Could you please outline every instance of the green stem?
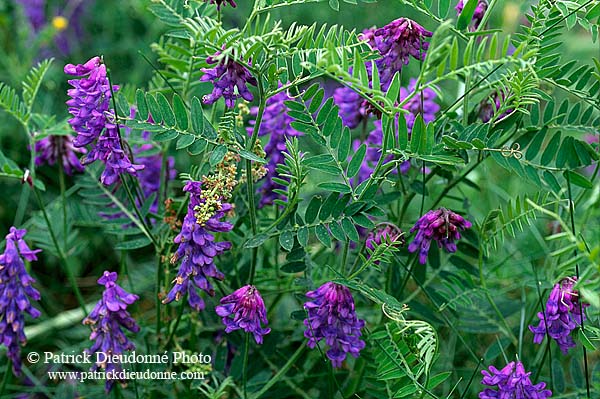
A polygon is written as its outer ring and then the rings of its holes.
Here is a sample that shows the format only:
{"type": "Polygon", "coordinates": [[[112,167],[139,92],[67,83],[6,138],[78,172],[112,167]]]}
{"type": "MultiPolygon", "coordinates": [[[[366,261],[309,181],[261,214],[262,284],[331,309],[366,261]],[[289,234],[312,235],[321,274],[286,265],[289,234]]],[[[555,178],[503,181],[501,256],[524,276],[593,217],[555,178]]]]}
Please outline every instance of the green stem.
{"type": "MultiPolygon", "coordinates": [[[[574,237],[576,233],[574,215],[574,204],[573,200],[571,182],[569,173],[566,173],[567,186],[568,190],[569,207],[571,230],[574,237]]],[[[582,344],[583,352],[586,386],[587,398],[590,399],[590,393],[589,370],[587,352],[585,345],[582,344]]],[[[582,334],[585,331],[584,326],[584,320],[585,318],[583,306],[583,301],[578,301],[579,305],[579,309],[581,317],[581,322],[580,327],[582,334]]],[[[579,264],[578,261],[575,265],[576,269],[576,275],[578,282],[580,275],[579,264]]],[[[575,248],[573,256],[576,257],[577,255],[577,251],[575,248]]]]}
{"type": "Polygon", "coordinates": [[[244,399],[248,399],[247,392],[247,383],[248,375],[247,371],[249,352],[249,344],[250,342],[248,333],[245,334],[244,347],[243,368],[242,372],[243,386],[243,397],[244,399]]]}
{"type": "Polygon", "coordinates": [[[66,251],[68,247],[68,226],[67,213],[66,194],[65,174],[64,170],[64,166],[59,157],[59,180],[61,199],[62,203],[63,223],[63,244],[66,251]]]}
{"type": "Polygon", "coordinates": [[[37,189],[33,185],[32,189],[35,197],[41,210],[47,226],[50,235],[58,255],[64,268],[78,302],[84,313],[87,314],[84,300],[82,295],[76,282],[75,277],[68,263],[62,248],[59,244],[50,221],[43,201],[37,189]]]}
{"type": "Polygon", "coordinates": [[[165,345],[165,348],[169,348],[170,345],[174,337],[174,335],[177,330],[179,324],[181,320],[187,297],[183,297],[179,308],[177,318],[173,327],[173,328],[170,333],[167,341],[165,345]]]}
{"type": "MultiPolygon", "coordinates": [[[[257,225],[257,219],[255,201],[255,195],[253,183],[252,168],[252,162],[248,159],[246,163],[247,191],[251,228],[252,234],[256,235],[258,230],[257,225]]],[[[253,132],[246,144],[246,150],[251,152],[257,139],[263,116],[266,105],[266,100],[264,90],[262,86],[262,79],[258,75],[259,106],[253,132]]],[[[251,261],[249,279],[249,284],[253,284],[256,270],[257,248],[252,248],[251,261]]]]}

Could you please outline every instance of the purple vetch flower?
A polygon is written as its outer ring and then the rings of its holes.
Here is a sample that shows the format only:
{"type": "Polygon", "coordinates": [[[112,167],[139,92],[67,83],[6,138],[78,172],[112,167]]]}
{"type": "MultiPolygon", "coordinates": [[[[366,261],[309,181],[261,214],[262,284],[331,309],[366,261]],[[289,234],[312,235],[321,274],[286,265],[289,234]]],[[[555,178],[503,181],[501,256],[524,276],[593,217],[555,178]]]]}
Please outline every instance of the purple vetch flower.
{"type": "MultiPolygon", "coordinates": [[[[487,1],[483,0],[479,0],[474,12],[472,19],[473,25],[470,29],[472,31],[476,31],[479,26],[487,9],[488,5],[487,1]]],[[[455,8],[457,15],[461,14],[465,5],[463,0],[459,0],[455,8]]]]}
{"type": "Polygon", "coordinates": [[[368,118],[367,109],[365,102],[366,102],[360,95],[350,88],[344,86],[336,89],[333,94],[334,103],[339,106],[339,116],[341,117],[343,124],[351,129],[355,128],[368,118]]]}
{"type": "Polygon", "coordinates": [[[220,301],[221,304],[215,308],[216,312],[222,319],[223,324],[226,326],[225,332],[228,333],[240,329],[253,334],[257,344],[263,344],[263,336],[269,333],[271,329],[262,327],[261,322],[267,325],[268,321],[266,315],[266,311],[264,302],[257,288],[252,285],[246,285],[233,292],[233,293],[224,297],[220,301]]]}
{"type": "Polygon", "coordinates": [[[430,43],[425,41],[427,37],[432,37],[432,32],[428,31],[414,21],[404,17],[396,20],[381,28],[375,30],[373,34],[374,37],[369,44],[377,48],[383,59],[376,61],[380,75],[380,80],[384,86],[383,82],[391,82],[395,73],[401,70],[404,65],[408,64],[410,56],[418,60],[424,60],[430,43]]]}
{"type": "Polygon", "coordinates": [[[15,375],[21,375],[20,345],[26,345],[26,337],[24,333],[24,316],[27,312],[33,319],[40,316],[40,311],[33,307],[30,300],[40,301],[40,293],[31,285],[36,281],[27,273],[23,259],[31,262],[37,260],[36,254],[42,250],[31,250],[23,239],[27,230],[11,227],[6,238],[6,247],[4,253],[0,255],[0,344],[7,347],[7,355],[12,364],[12,370],[15,375]]]}
{"type": "MultiPolygon", "coordinates": [[[[81,78],[67,81],[74,88],[67,91],[71,99],[66,102],[73,117],[68,121],[77,135],[73,142],[75,147],[82,147],[96,141],[104,129],[107,122],[105,114],[109,108],[109,101],[111,97],[110,85],[106,73],[106,67],[100,57],[96,56],[85,63],[76,65],[68,64],[64,67],[64,73],[81,78]]],[[[113,91],[118,90],[119,86],[113,85],[113,91]]]]}
{"type": "Polygon", "coordinates": [[[534,343],[541,344],[546,334],[556,341],[563,354],[567,354],[570,348],[575,347],[575,343],[570,333],[581,325],[582,321],[585,320],[585,313],[582,313],[589,304],[579,301],[580,297],[578,291],[573,289],[577,279],[576,277],[563,278],[559,283],[554,285],[546,304],[545,313],[539,312],[537,315],[540,320],[537,328],[530,324],[529,328],[534,334],[534,343]]]}
{"type": "Polygon", "coordinates": [[[202,204],[201,192],[202,192],[201,182],[188,181],[183,190],[191,194],[187,213],[184,219],[181,231],[175,238],[174,242],[179,245],[176,252],[171,259],[171,263],[175,263],[178,259],[182,260],[177,276],[174,280],[174,285],[163,301],[164,304],[181,299],[186,293],[188,297],[188,304],[197,311],[202,311],[206,305],[196,290],[201,289],[209,295],[214,297],[214,289],[207,277],[223,281],[224,275],[215,267],[214,258],[232,247],[230,242],[215,242],[214,232],[230,232],[234,228],[231,223],[221,220],[227,212],[233,209],[233,205],[226,203],[221,203],[219,209],[202,225],[198,223],[196,215],[196,208],[202,204]]]}
{"type": "Polygon", "coordinates": [[[116,125],[111,123],[107,123],[103,134],[98,139],[95,145],[87,155],[82,158],[82,163],[86,165],[96,160],[100,160],[105,164],[105,168],[99,180],[105,185],[110,185],[120,180],[120,174],[127,173],[136,176],[138,171],[143,170],[145,165],[133,164],[127,155],[121,147],[121,140],[119,136],[118,130],[116,125]]]}
{"type": "Polygon", "coordinates": [[[212,93],[203,97],[204,104],[211,104],[217,101],[222,96],[225,100],[226,107],[233,108],[237,99],[241,97],[248,101],[253,101],[253,94],[248,89],[247,84],[257,86],[257,81],[250,73],[248,69],[231,58],[218,60],[214,59],[222,52],[218,51],[215,55],[209,56],[206,60],[208,64],[217,64],[212,68],[202,68],[204,74],[199,81],[206,82],[210,81],[214,87],[212,93]]]}
{"type": "MultiPolygon", "coordinates": [[[[493,119],[495,115],[500,108],[502,104],[506,97],[504,93],[494,92],[490,97],[485,99],[480,103],[479,116],[482,122],[486,123],[493,119]]],[[[496,121],[501,120],[513,111],[512,109],[508,109],[501,114],[497,116],[496,121]]]]}
{"type": "MultiPolygon", "coordinates": [[[[135,345],[125,335],[123,328],[132,332],[138,332],[140,328],[127,310],[127,307],[139,299],[137,295],[129,293],[122,288],[116,283],[118,276],[116,272],[105,271],[97,282],[105,288],[101,298],[96,304],[91,313],[83,320],[83,324],[90,325],[92,332],[89,339],[94,342],[91,348],[85,351],[91,355],[98,352],[111,355],[117,355],[135,349],[135,345]]],[[[117,372],[122,370],[121,364],[113,363],[110,358],[94,364],[90,370],[94,371],[101,369],[107,372],[117,372]]],[[[104,387],[107,392],[111,390],[115,380],[108,378],[104,387]]]]}
{"type": "Polygon", "coordinates": [[[547,383],[541,382],[534,385],[530,379],[531,372],[526,372],[523,365],[520,361],[508,363],[501,371],[490,365],[488,370],[481,370],[483,377],[481,383],[482,384],[492,388],[487,388],[478,394],[479,399],[508,399],[512,398],[519,399],[545,399],[552,396],[552,391],[545,389],[547,383]]]}
{"type": "MultiPolygon", "coordinates": [[[[220,11],[221,7],[227,4],[228,2],[231,6],[231,7],[235,8],[237,5],[234,0],[209,0],[210,4],[216,4],[217,11],[220,11]]],[[[204,0],[205,2],[208,0],[204,0]]]]}
{"type": "Polygon", "coordinates": [[[404,233],[400,228],[393,224],[389,223],[381,223],[373,230],[369,232],[366,241],[366,248],[369,248],[371,250],[375,250],[375,247],[380,245],[386,242],[396,245],[401,246],[405,244],[405,240],[404,233]]]}
{"type": "MultiPolygon", "coordinates": [[[[430,88],[425,88],[414,95],[402,108],[408,111],[405,115],[407,127],[409,134],[412,130],[416,117],[420,114],[426,124],[435,121],[435,114],[440,110],[440,106],[434,101],[437,96],[434,90],[430,88]]],[[[401,101],[408,97],[408,95],[414,92],[416,84],[416,79],[411,78],[408,88],[401,87],[400,92],[400,99],[401,101]]]]}
{"type": "Polygon", "coordinates": [[[29,21],[32,28],[33,32],[38,32],[45,24],[45,0],[17,0],[22,6],[25,15],[29,21]]]}
{"type": "Polygon", "coordinates": [[[308,292],[306,296],[312,300],[305,303],[304,307],[308,313],[308,317],[303,321],[306,328],[304,335],[308,340],[307,346],[313,349],[322,338],[330,348],[325,354],[332,362],[333,367],[337,368],[341,367],[342,363],[346,358],[347,354],[351,354],[355,358],[359,356],[359,352],[365,347],[365,343],[361,339],[361,330],[365,324],[364,320],[359,320],[356,315],[354,301],[350,290],[345,286],[328,281],[316,290],[308,292]]]}
{"type": "Polygon", "coordinates": [[[412,253],[419,250],[419,263],[425,264],[432,239],[435,240],[440,248],[444,248],[447,252],[454,253],[457,249],[455,241],[461,238],[459,231],[470,228],[472,224],[461,216],[451,211],[444,208],[429,211],[419,219],[410,231],[411,233],[417,231],[415,238],[408,247],[408,251],[412,253]]]}
{"type": "Polygon", "coordinates": [[[63,169],[68,175],[72,175],[74,171],[83,173],[84,169],[75,153],[85,154],[88,151],[84,148],[78,148],[73,145],[73,140],[72,135],[66,135],[50,135],[36,142],[35,147],[36,154],[35,165],[40,166],[44,164],[52,165],[56,164],[59,159],[62,164],[63,169]]]}
{"type": "MultiPolygon", "coordinates": [[[[285,159],[284,152],[287,152],[286,145],[286,138],[296,136],[302,135],[302,133],[292,128],[290,123],[295,120],[288,115],[288,109],[284,102],[293,99],[285,92],[281,92],[267,100],[258,136],[269,135],[269,140],[264,149],[268,161],[266,165],[267,172],[266,176],[266,180],[260,189],[261,196],[259,207],[272,204],[275,199],[283,199],[279,194],[273,191],[275,189],[284,189],[283,186],[274,182],[273,178],[282,178],[287,180],[285,177],[279,176],[276,170],[278,164],[284,163],[285,159]]],[[[249,123],[248,133],[252,135],[254,120],[250,120],[249,123]]],[[[252,115],[256,116],[259,108],[253,107],[250,111],[252,115]]]]}

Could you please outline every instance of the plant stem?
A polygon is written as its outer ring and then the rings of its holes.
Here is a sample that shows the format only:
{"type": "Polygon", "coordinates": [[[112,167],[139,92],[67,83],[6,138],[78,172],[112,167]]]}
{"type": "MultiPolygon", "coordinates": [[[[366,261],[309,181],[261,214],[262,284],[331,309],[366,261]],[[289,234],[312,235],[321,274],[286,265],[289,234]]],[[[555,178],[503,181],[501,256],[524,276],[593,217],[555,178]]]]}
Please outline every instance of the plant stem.
{"type": "Polygon", "coordinates": [[[60,159],[61,157],[59,153],[59,162],[57,162],[59,165],[59,181],[61,197],[62,204],[63,222],[63,243],[65,251],[67,251],[68,245],[68,226],[67,213],[66,196],[65,191],[66,193],[65,176],[64,166],[60,159]]]}
{"type": "MultiPolygon", "coordinates": [[[[246,161],[247,193],[252,235],[257,235],[257,220],[255,202],[255,195],[253,183],[252,168],[252,163],[248,158],[246,161]]],[[[259,75],[257,78],[259,95],[259,106],[253,132],[246,144],[246,150],[251,152],[257,139],[264,112],[266,105],[266,100],[264,91],[262,85],[262,80],[259,75]]],[[[255,274],[256,270],[257,248],[252,248],[249,278],[249,284],[253,284],[255,274]]]]}
{"type": "Polygon", "coordinates": [[[12,363],[10,359],[8,359],[6,363],[5,373],[4,374],[0,388],[0,398],[3,397],[7,385],[10,378],[11,373],[11,369],[12,363]]]}
{"type": "Polygon", "coordinates": [[[50,221],[43,201],[36,187],[32,185],[32,190],[44,217],[48,230],[58,255],[64,268],[78,302],[84,313],[87,314],[84,300],[82,295],[76,282],[75,277],[68,263],[62,248],[59,244],[50,221]]]}
{"type": "Polygon", "coordinates": [[[248,375],[247,371],[249,352],[249,344],[250,342],[249,337],[249,333],[245,333],[244,345],[244,349],[243,368],[242,372],[243,388],[243,397],[244,399],[248,399],[247,392],[247,379],[248,375]]]}
{"type": "MultiPolygon", "coordinates": [[[[569,173],[566,173],[567,186],[568,190],[569,207],[571,230],[574,237],[576,232],[575,228],[574,213],[574,203],[572,197],[572,189],[570,180],[569,173]]],[[[583,353],[585,373],[586,386],[587,398],[590,399],[590,393],[589,370],[587,352],[585,345],[582,345],[583,349],[583,353]]],[[[584,331],[584,323],[585,315],[582,303],[584,301],[580,300],[578,301],[581,318],[581,323],[580,328],[583,335],[584,331]]],[[[576,276],[579,283],[580,274],[579,264],[578,261],[575,265],[576,271],[576,276]]],[[[575,248],[573,257],[577,257],[577,251],[575,248]]]]}

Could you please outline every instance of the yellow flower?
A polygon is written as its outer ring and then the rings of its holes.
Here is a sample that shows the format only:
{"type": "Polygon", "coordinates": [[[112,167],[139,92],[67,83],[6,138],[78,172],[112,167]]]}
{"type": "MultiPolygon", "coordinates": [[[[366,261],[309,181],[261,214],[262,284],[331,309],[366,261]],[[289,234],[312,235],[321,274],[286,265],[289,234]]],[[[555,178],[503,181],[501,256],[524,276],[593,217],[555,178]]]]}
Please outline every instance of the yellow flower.
{"type": "Polygon", "coordinates": [[[61,31],[65,30],[68,26],[68,21],[65,17],[61,16],[55,16],[52,20],[52,24],[54,28],[58,31],[61,31]]]}

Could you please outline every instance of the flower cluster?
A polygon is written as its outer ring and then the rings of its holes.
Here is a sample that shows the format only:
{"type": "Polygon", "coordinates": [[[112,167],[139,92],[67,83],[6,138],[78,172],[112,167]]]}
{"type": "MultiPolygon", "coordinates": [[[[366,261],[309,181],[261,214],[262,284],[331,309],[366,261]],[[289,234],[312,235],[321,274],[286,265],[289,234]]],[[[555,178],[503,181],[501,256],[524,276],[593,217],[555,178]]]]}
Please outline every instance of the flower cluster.
{"type": "Polygon", "coordinates": [[[76,153],[80,153],[85,154],[87,151],[83,148],[78,148],[73,145],[73,139],[71,135],[50,135],[40,140],[35,143],[35,153],[36,151],[35,165],[38,166],[45,164],[52,165],[56,164],[59,159],[63,169],[69,176],[76,172],[83,172],[84,168],[77,157],[76,153]]]}
{"type": "Polygon", "coordinates": [[[379,226],[374,230],[370,231],[366,239],[366,248],[371,250],[375,250],[375,247],[387,242],[395,245],[402,246],[405,244],[405,239],[404,234],[401,229],[394,225],[390,223],[386,223],[379,226]]]}
{"type": "MultiPolygon", "coordinates": [[[[502,104],[506,97],[504,93],[499,94],[496,90],[490,97],[485,99],[480,103],[479,112],[479,117],[482,121],[482,122],[486,123],[493,119],[495,115],[500,108],[502,104]]],[[[513,111],[509,109],[497,116],[496,120],[501,120],[513,111]]]]}
{"type": "MultiPolygon", "coordinates": [[[[118,276],[116,272],[105,271],[102,276],[97,280],[98,284],[104,286],[102,297],[96,304],[91,313],[83,320],[83,324],[91,326],[92,332],[89,339],[95,342],[86,353],[92,354],[99,352],[112,355],[117,355],[127,351],[136,349],[134,343],[127,338],[122,328],[135,332],[139,332],[139,327],[126,308],[140,298],[136,295],[129,293],[116,283],[118,276]]],[[[94,364],[91,369],[95,371],[100,368],[107,372],[120,371],[122,365],[112,362],[111,356],[103,362],[94,364]]],[[[115,380],[107,379],[105,386],[107,392],[111,390],[115,380]]]]}
{"type": "MultiPolygon", "coordinates": [[[[390,83],[395,73],[400,71],[404,65],[408,64],[410,56],[418,60],[424,60],[429,44],[425,39],[432,36],[432,32],[428,31],[414,21],[404,17],[396,20],[381,28],[374,30],[372,39],[368,43],[381,54],[382,59],[377,61],[382,87],[386,87],[385,81],[390,83]]],[[[367,33],[364,37],[368,38],[371,36],[367,33]]]]}
{"type": "Polygon", "coordinates": [[[360,95],[350,88],[344,86],[342,87],[336,88],[333,94],[333,99],[335,103],[339,108],[339,116],[341,117],[343,124],[351,129],[358,127],[361,123],[367,120],[368,116],[367,105],[366,101],[360,95]]]}
{"type": "Polygon", "coordinates": [[[248,101],[253,101],[253,94],[248,89],[247,84],[257,86],[257,81],[250,73],[247,68],[241,65],[231,58],[225,58],[218,60],[215,58],[222,52],[218,52],[212,56],[209,56],[206,60],[208,64],[217,64],[212,68],[202,68],[204,74],[199,81],[206,82],[210,82],[214,85],[212,93],[203,97],[204,104],[211,104],[217,101],[222,96],[225,100],[226,107],[233,108],[237,99],[240,97],[248,101]]]}
{"type": "MultiPolygon", "coordinates": [[[[268,162],[266,165],[267,173],[265,182],[260,189],[261,197],[259,205],[261,207],[272,204],[274,200],[282,197],[273,190],[285,188],[283,186],[274,182],[272,178],[282,178],[276,171],[277,165],[284,163],[285,159],[283,153],[287,151],[286,144],[286,138],[302,135],[290,126],[294,119],[288,115],[288,109],[284,102],[293,99],[285,92],[281,92],[267,100],[262,120],[258,134],[260,136],[269,136],[269,140],[264,149],[268,162]]],[[[252,115],[256,116],[258,111],[257,107],[250,110],[252,115]]],[[[256,123],[252,119],[249,124],[252,126],[256,123]]],[[[249,128],[247,133],[251,134],[253,129],[249,128]]]]}
{"type": "Polygon", "coordinates": [[[411,229],[411,233],[417,231],[415,238],[408,247],[409,252],[415,252],[419,249],[419,261],[422,265],[426,263],[428,253],[432,240],[435,240],[440,248],[444,248],[447,252],[454,253],[457,249],[455,241],[461,238],[459,231],[470,228],[472,226],[470,222],[454,212],[443,208],[435,210],[431,210],[421,217],[411,229]]]}
{"type": "Polygon", "coordinates": [[[481,399],[506,399],[510,398],[529,399],[545,399],[552,396],[552,391],[545,389],[546,385],[543,381],[534,385],[530,379],[531,372],[525,372],[524,366],[520,361],[516,362],[513,361],[508,364],[500,371],[493,366],[489,366],[489,370],[482,370],[483,377],[481,383],[490,387],[480,392],[478,397],[481,399]]]}
{"type": "Polygon", "coordinates": [[[36,254],[42,250],[31,250],[23,239],[27,230],[11,227],[9,233],[6,237],[6,247],[4,253],[0,255],[0,344],[7,346],[7,354],[12,364],[13,373],[17,375],[21,375],[20,345],[25,345],[26,339],[24,332],[24,314],[28,313],[32,318],[40,317],[40,312],[32,306],[30,300],[39,301],[41,295],[32,285],[35,281],[26,271],[23,259],[31,262],[37,260],[36,254]]]}
{"type": "Polygon", "coordinates": [[[577,279],[576,277],[568,277],[555,284],[548,299],[544,313],[540,312],[537,315],[540,320],[537,327],[529,326],[530,331],[534,332],[534,343],[541,344],[546,334],[556,341],[563,354],[567,354],[570,348],[575,347],[571,332],[585,320],[585,314],[582,312],[589,304],[580,301],[578,291],[573,289],[577,279]]]}
{"type": "Polygon", "coordinates": [[[264,302],[258,290],[252,285],[246,285],[233,292],[233,293],[224,297],[220,301],[221,305],[216,307],[216,312],[222,319],[223,324],[226,326],[225,332],[228,333],[240,329],[253,334],[257,344],[263,344],[263,336],[269,333],[271,329],[262,327],[260,323],[268,324],[264,302]]]}
{"type": "MultiPolygon", "coordinates": [[[[479,0],[474,12],[472,19],[473,25],[470,29],[472,31],[476,31],[480,24],[487,9],[488,5],[487,0],[479,0]]],[[[464,8],[465,2],[464,0],[459,0],[455,8],[457,15],[461,14],[464,8]]]]}
{"type": "MultiPolygon", "coordinates": [[[[119,180],[119,175],[124,172],[135,175],[137,171],[143,169],[144,165],[136,165],[132,163],[122,147],[118,126],[109,119],[114,119],[114,115],[109,113],[109,100],[111,96],[111,89],[105,66],[99,57],[94,57],[84,64],[75,65],[69,64],[65,66],[64,72],[81,78],[69,80],[69,84],[75,88],[68,90],[68,95],[72,98],[66,102],[73,117],[69,119],[69,123],[77,135],[73,142],[74,147],[82,147],[86,145],[92,145],[92,150],[81,160],[84,165],[100,159],[106,166],[101,178],[102,184],[109,185],[119,180]]],[[[113,86],[112,91],[118,90],[118,86],[113,86]]]]}
{"type": "Polygon", "coordinates": [[[330,348],[325,355],[332,361],[333,367],[340,368],[348,353],[356,358],[365,346],[365,342],[361,340],[361,329],[365,324],[364,320],[359,320],[356,315],[354,301],[350,290],[345,286],[331,282],[327,282],[317,289],[306,294],[312,301],[306,302],[304,306],[308,313],[308,317],[303,321],[306,328],[304,336],[309,339],[307,346],[313,349],[322,338],[330,348]]]}
{"type": "Polygon", "coordinates": [[[213,296],[214,290],[207,277],[222,280],[225,276],[215,267],[214,258],[232,247],[230,242],[216,242],[213,233],[231,231],[233,227],[232,223],[220,221],[233,208],[232,204],[225,203],[216,204],[219,208],[213,209],[208,219],[202,215],[197,215],[198,210],[204,202],[202,196],[202,183],[191,181],[185,185],[184,190],[190,194],[190,200],[187,213],[184,219],[181,231],[175,238],[174,242],[179,245],[176,252],[171,259],[171,263],[175,263],[178,259],[182,260],[180,268],[174,282],[175,284],[162,303],[168,303],[179,299],[187,293],[189,306],[200,312],[206,305],[196,290],[200,289],[213,296]],[[202,223],[198,223],[198,216],[202,216],[202,223]]]}

